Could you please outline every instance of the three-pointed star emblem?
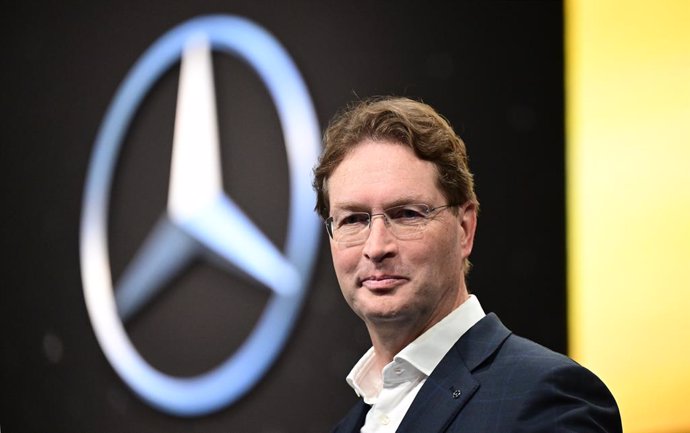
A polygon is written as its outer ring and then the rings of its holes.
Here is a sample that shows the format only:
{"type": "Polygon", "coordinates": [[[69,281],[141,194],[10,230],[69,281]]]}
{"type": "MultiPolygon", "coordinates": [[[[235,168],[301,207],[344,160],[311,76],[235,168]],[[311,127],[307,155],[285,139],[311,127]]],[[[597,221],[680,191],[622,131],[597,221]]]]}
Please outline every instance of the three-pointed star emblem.
{"type": "Polygon", "coordinates": [[[167,281],[199,254],[212,253],[282,296],[293,296],[302,285],[301,276],[295,267],[250,220],[223,190],[213,75],[209,43],[200,36],[189,41],[183,55],[180,74],[167,210],[121,278],[116,287],[116,301],[120,316],[126,320],[141,309],[167,281]]]}
{"type": "Polygon", "coordinates": [[[96,337],[108,360],[121,378],[143,399],[163,411],[182,416],[201,415],[227,406],[247,392],[263,375],[281,350],[296,319],[316,256],[320,230],[318,219],[312,211],[311,171],[320,151],[318,122],[306,87],[296,67],[285,50],[270,33],[250,21],[236,16],[209,16],[187,21],[161,37],[136,63],[116,94],[98,133],[85,187],[80,235],[80,256],[85,302],[96,337]],[[162,373],[142,358],[128,337],[123,324],[152,300],[172,277],[185,270],[191,259],[201,256],[217,258],[271,290],[272,294],[255,328],[231,357],[210,371],[195,377],[178,378],[162,373]],[[290,188],[290,204],[285,245],[282,250],[275,246],[223,190],[211,50],[240,57],[260,76],[276,107],[288,156],[290,188]],[[168,200],[166,210],[116,283],[112,281],[109,258],[107,230],[110,194],[117,156],[136,109],[158,79],[181,57],[181,63],[168,200]]]}

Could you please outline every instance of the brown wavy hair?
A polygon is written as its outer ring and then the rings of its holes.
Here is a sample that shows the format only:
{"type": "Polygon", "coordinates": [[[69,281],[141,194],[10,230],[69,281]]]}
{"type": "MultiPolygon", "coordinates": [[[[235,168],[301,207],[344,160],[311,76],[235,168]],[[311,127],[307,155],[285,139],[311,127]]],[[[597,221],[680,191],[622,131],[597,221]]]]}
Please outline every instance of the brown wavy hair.
{"type": "Polygon", "coordinates": [[[438,171],[438,185],[450,205],[462,205],[470,201],[478,208],[479,204],[474,189],[473,175],[470,171],[465,143],[454,131],[449,122],[430,106],[422,102],[403,97],[384,96],[366,99],[349,104],[331,120],[323,136],[324,149],[314,170],[313,186],[317,195],[315,210],[324,219],[328,218],[330,210],[327,183],[329,177],[349,152],[364,140],[390,141],[410,147],[418,158],[433,163],[438,171]]]}

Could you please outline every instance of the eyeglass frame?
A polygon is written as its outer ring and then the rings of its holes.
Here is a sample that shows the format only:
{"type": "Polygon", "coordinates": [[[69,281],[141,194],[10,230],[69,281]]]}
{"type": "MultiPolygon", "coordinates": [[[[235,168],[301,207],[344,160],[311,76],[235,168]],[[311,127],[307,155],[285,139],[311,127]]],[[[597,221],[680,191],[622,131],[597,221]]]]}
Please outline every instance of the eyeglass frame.
{"type": "MultiPolygon", "coordinates": [[[[419,226],[419,233],[422,233],[430,221],[442,210],[460,206],[459,204],[448,204],[432,207],[425,203],[407,203],[393,206],[382,210],[382,212],[374,213],[363,211],[351,212],[351,215],[368,215],[368,220],[367,224],[362,230],[363,233],[366,229],[371,230],[371,226],[375,217],[379,216],[383,218],[384,224],[395,238],[401,240],[410,240],[416,238],[401,238],[395,233],[395,229],[391,230],[391,227],[396,224],[391,222],[388,212],[399,208],[404,208],[410,206],[420,206],[427,209],[423,215],[423,221],[419,226]]],[[[368,239],[368,235],[359,240],[347,242],[348,241],[339,241],[335,239],[335,229],[333,228],[334,216],[329,216],[324,222],[328,234],[330,238],[339,244],[345,244],[348,246],[354,246],[362,244],[368,239]]]]}

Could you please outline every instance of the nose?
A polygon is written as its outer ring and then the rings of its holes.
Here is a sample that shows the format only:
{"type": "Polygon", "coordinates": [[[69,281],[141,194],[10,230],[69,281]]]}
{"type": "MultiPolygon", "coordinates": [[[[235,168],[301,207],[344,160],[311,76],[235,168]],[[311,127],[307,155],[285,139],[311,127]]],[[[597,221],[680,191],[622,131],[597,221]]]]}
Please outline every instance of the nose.
{"type": "Polygon", "coordinates": [[[363,249],[363,255],[368,259],[375,262],[380,262],[386,258],[394,256],[396,252],[397,246],[395,239],[388,227],[388,222],[385,215],[381,214],[371,216],[369,231],[369,235],[364,244],[363,249]],[[376,221],[376,217],[381,217],[379,222],[376,221]]]}

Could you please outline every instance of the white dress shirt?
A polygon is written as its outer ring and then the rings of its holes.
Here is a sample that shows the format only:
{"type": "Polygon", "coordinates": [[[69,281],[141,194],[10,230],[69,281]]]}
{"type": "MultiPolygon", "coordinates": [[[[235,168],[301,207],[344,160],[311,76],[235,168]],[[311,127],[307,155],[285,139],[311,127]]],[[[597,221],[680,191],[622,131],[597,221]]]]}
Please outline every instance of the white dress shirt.
{"type": "Polygon", "coordinates": [[[428,377],[446,354],[463,334],[486,315],[485,314],[476,296],[470,295],[466,301],[436,324],[400,351],[394,358],[392,362],[386,365],[380,374],[373,368],[374,348],[370,348],[356,364],[347,377],[347,382],[366,403],[372,406],[361,429],[361,433],[391,433],[395,432],[418,392],[428,377]]]}

